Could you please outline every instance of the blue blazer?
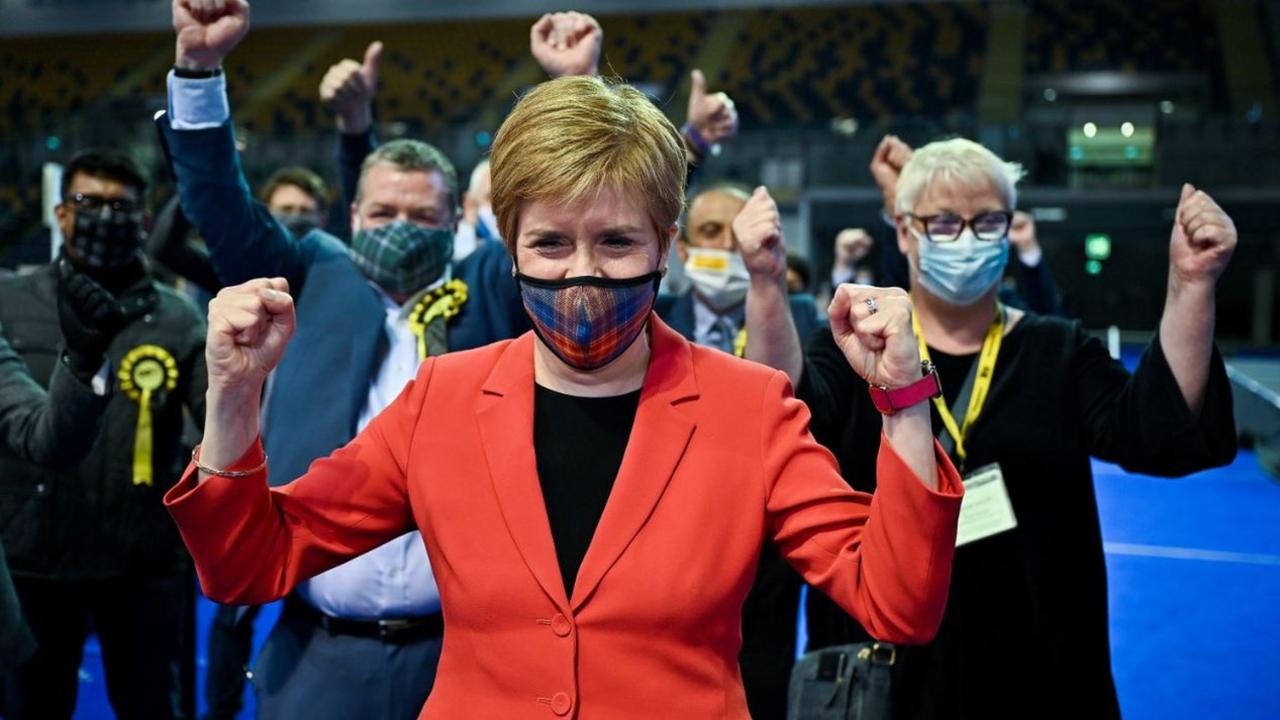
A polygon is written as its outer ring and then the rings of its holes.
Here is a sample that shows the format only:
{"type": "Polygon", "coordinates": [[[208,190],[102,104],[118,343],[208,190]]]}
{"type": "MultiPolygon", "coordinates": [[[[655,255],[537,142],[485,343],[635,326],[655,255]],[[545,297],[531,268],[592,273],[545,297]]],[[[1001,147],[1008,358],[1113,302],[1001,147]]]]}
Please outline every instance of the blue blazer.
{"type": "MultiPolygon", "coordinates": [[[[670,327],[689,341],[693,342],[696,324],[693,292],[660,295],[655,305],[655,311],[670,327]]],[[[815,301],[812,295],[806,293],[789,295],[790,308],[802,346],[806,343],[809,337],[820,324],[815,301]]]]}
{"type": "MultiPolygon", "coordinates": [[[[303,474],[313,460],[325,456],[354,438],[359,415],[367,401],[369,385],[388,345],[384,333],[385,311],[376,291],[352,263],[345,243],[318,229],[296,239],[252,195],[239,164],[231,124],[204,130],[173,130],[163,114],[157,121],[177,181],[181,207],[205,239],[216,272],[225,284],[238,284],[258,277],[281,276],[287,279],[297,307],[297,330],[270,384],[263,435],[265,448],[271,458],[271,483],[283,483],[303,474]]],[[[530,327],[512,276],[512,264],[504,246],[491,242],[452,267],[453,275],[468,285],[468,299],[448,326],[448,342],[450,351],[474,348],[523,334],[530,327]]]]}

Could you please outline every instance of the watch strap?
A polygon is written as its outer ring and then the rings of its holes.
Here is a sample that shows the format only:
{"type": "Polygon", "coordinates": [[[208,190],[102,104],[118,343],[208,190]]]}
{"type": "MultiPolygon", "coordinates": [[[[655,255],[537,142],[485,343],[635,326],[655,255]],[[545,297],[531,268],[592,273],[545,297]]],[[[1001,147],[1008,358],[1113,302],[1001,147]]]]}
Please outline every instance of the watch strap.
{"type": "Polygon", "coordinates": [[[892,415],[897,412],[941,395],[941,384],[935,367],[930,361],[926,360],[921,362],[922,378],[906,386],[892,389],[885,386],[869,385],[868,390],[874,406],[884,415],[892,415]]]}

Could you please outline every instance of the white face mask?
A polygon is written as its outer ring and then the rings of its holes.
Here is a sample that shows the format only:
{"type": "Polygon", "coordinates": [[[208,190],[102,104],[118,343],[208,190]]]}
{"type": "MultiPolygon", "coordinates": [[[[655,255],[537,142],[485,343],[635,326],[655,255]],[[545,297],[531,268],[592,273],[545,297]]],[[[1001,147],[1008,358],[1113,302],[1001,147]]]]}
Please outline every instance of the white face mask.
{"type": "Polygon", "coordinates": [[[963,306],[973,304],[989,291],[1002,278],[1009,252],[1009,242],[1007,238],[996,241],[980,241],[967,227],[957,240],[947,243],[934,243],[912,227],[911,231],[917,241],[918,264],[916,271],[921,285],[932,294],[952,305],[963,306]]]}
{"type": "Polygon", "coordinates": [[[692,283],[694,289],[707,305],[715,312],[722,313],[745,301],[750,279],[750,275],[739,253],[726,250],[689,247],[685,266],[685,274],[692,283]]]}

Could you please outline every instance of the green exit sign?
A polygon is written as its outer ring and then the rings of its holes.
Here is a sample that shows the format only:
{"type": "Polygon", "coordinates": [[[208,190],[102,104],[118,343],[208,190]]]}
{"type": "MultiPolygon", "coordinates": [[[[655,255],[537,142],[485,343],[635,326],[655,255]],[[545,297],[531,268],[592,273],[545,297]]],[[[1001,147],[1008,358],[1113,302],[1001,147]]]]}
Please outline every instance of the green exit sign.
{"type": "Polygon", "coordinates": [[[1110,235],[1101,233],[1095,233],[1086,235],[1085,242],[1085,255],[1087,259],[1100,261],[1110,258],[1112,245],[1110,235]]]}

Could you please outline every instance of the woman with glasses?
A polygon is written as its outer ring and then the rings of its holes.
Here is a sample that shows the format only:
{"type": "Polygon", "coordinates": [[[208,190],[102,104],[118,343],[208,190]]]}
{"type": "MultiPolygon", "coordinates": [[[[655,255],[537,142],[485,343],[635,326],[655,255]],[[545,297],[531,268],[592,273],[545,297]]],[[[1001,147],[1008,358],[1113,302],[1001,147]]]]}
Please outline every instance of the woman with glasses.
{"type": "MultiPolygon", "coordinates": [[[[1009,250],[1008,234],[1021,170],[973,141],[954,139],[929,144],[912,154],[897,182],[895,208],[898,246],[909,259],[913,321],[922,357],[936,365],[944,393],[933,401],[933,429],[965,477],[966,489],[947,610],[937,639],[923,646],[899,648],[892,672],[893,718],[1105,718],[1119,716],[1109,657],[1106,580],[1090,457],[1115,462],[1134,472],[1174,477],[1231,461],[1236,449],[1229,386],[1213,342],[1215,285],[1237,244],[1233,221],[1203,192],[1183,187],[1169,243],[1168,293],[1158,330],[1132,375],[1077,323],[1004,307],[996,298],[1009,250]]],[[[787,371],[812,412],[814,437],[834,452],[854,488],[875,490],[876,470],[866,458],[877,443],[882,419],[829,331],[814,334],[803,351],[785,313],[757,313],[765,322],[748,330],[762,339],[747,356],[787,371]]],[[[812,592],[807,610],[811,649],[866,640],[866,630],[835,609],[821,592],[812,592]]],[[[753,256],[781,251],[741,231],[738,239],[757,278],[747,304],[773,308],[785,297],[753,256]]],[[[855,291],[846,284],[836,297],[855,291]]]]}
{"type": "MultiPolygon", "coordinates": [[[[884,422],[884,446],[870,448],[881,478],[876,498],[853,492],[807,430],[808,413],[792,396],[784,374],[685,341],[651,312],[683,202],[687,158],[678,132],[657,107],[635,89],[586,77],[566,77],[540,85],[521,99],[495,136],[491,154],[492,200],[534,332],[478,349],[428,358],[405,391],[352,441],[289,485],[269,489],[258,431],[260,389],[291,335],[294,310],[283,279],[263,279],[226,289],[210,304],[208,414],[203,445],[183,480],[166,498],[211,598],[226,603],[259,603],[283,596],[298,582],[414,528],[421,529],[441,596],[445,628],[441,661],[423,718],[748,718],[738,663],[742,608],[766,537],[809,582],[824,588],[879,637],[917,643],[930,638],[944,607],[959,501],[959,478],[932,438],[924,393],[913,404],[903,391],[937,379],[923,376],[905,295],[865,287],[856,302],[874,316],[846,317],[845,337],[861,371],[899,397],[901,410],[884,422]]],[[[350,388],[316,386],[340,403],[350,388]]]]}

